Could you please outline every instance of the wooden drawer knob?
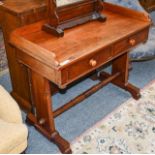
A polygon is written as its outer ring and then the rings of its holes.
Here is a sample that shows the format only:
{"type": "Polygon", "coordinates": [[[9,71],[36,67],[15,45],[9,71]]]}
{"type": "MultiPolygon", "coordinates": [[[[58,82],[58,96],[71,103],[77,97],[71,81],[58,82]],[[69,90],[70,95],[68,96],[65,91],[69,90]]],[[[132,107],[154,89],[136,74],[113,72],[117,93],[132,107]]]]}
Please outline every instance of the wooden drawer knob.
{"type": "Polygon", "coordinates": [[[89,64],[93,67],[95,67],[97,65],[97,61],[93,59],[92,58],[89,62],[89,64]]]}
{"type": "Polygon", "coordinates": [[[129,43],[130,43],[131,46],[134,46],[136,44],[136,40],[134,39],[130,39],[129,43]]]}
{"type": "Polygon", "coordinates": [[[43,125],[45,123],[45,119],[40,119],[39,122],[40,125],[43,125]]]}

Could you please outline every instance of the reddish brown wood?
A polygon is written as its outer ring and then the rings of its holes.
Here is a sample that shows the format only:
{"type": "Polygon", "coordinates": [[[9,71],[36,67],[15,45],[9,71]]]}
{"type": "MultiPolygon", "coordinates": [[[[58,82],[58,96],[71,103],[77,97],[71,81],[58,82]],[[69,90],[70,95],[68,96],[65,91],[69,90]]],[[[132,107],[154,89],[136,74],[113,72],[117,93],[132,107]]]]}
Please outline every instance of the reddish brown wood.
{"type": "Polygon", "coordinates": [[[118,86],[130,92],[133,97],[133,98],[138,99],[139,99],[141,95],[140,94],[140,89],[134,86],[128,82],[129,70],[128,71],[129,65],[129,58],[128,53],[126,53],[123,55],[118,59],[114,60],[113,64],[112,73],[113,74],[117,73],[119,70],[121,73],[121,75],[114,80],[113,83],[118,86]]]}
{"type": "Polygon", "coordinates": [[[63,6],[60,7],[56,5],[56,1],[58,0],[47,0],[48,11],[48,15],[49,21],[47,24],[43,25],[43,30],[54,35],[62,37],[64,34],[64,30],[78,25],[83,24],[89,21],[98,20],[104,22],[102,21],[106,21],[106,18],[101,12],[103,8],[102,4],[102,0],[81,0],[78,2],[74,2],[71,4],[63,6]]]}
{"type": "Polygon", "coordinates": [[[154,11],[155,9],[155,1],[153,0],[139,0],[139,1],[144,8],[149,12],[154,11]]]}
{"type": "MultiPolygon", "coordinates": [[[[134,86],[128,82],[129,71],[128,54],[126,53],[119,58],[115,60],[114,60],[112,68],[112,75],[118,72],[120,72],[121,73],[119,77],[118,77],[111,82],[115,85],[116,85],[121,88],[126,90],[126,91],[130,92],[134,99],[138,100],[139,99],[141,95],[140,94],[140,89],[134,86]]],[[[103,72],[101,72],[100,75],[99,79],[101,79],[101,81],[106,78],[110,77],[111,75],[107,73],[103,72]]]]}
{"type": "Polygon", "coordinates": [[[30,78],[30,83],[32,87],[31,91],[32,96],[32,100],[35,106],[35,113],[33,114],[28,115],[27,120],[27,122],[31,122],[32,125],[33,123],[35,127],[46,136],[53,142],[58,146],[62,153],[71,153],[70,144],[63,138],[60,135],[56,130],[55,128],[54,117],[53,113],[51,113],[52,109],[50,83],[47,79],[36,73],[37,72],[30,71],[29,76],[31,79],[30,78]],[[33,116],[37,116],[36,118],[33,116]]]}
{"type": "Polygon", "coordinates": [[[32,71],[31,70],[31,75],[29,75],[31,78],[30,83],[32,87],[32,93],[31,91],[32,97],[32,99],[34,103],[36,110],[37,119],[37,123],[38,123],[42,126],[48,131],[46,132],[55,132],[54,120],[52,119],[51,112],[52,108],[51,103],[51,97],[50,86],[49,81],[42,77],[38,74],[32,71]],[[42,104],[43,103],[45,104],[42,104]]]}
{"type": "Polygon", "coordinates": [[[0,26],[2,29],[4,35],[5,45],[8,62],[11,79],[13,89],[11,94],[16,100],[22,108],[23,109],[27,111],[31,111],[31,102],[29,90],[28,80],[28,76],[27,71],[24,65],[20,65],[16,60],[16,56],[15,51],[19,50],[18,49],[11,47],[9,43],[10,35],[12,31],[19,27],[33,23],[43,19],[46,17],[46,5],[44,1],[40,0],[25,0],[27,1],[19,0],[4,0],[2,1],[3,5],[0,5],[0,26]]]}
{"type": "Polygon", "coordinates": [[[115,6],[104,2],[104,8],[106,8],[103,13],[108,17],[106,23],[102,23],[97,21],[87,23],[71,29],[66,30],[64,38],[58,38],[53,35],[49,34],[42,30],[42,26],[47,22],[46,20],[18,29],[11,34],[10,41],[12,45],[21,50],[22,51],[16,51],[16,55],[19,62],[27,67],[30,71],[29,77],[30,77],[31,92],[34,109],[28,116],[28,120],[43,134],[48,138],[56,143],[63,153],[70,152],[70,147],[68,142],[59,135],[54,126],[54,117],[65,111],[87,97],[100,88],[106,83],[112,80],[112,83],[130,92],[136,100],[140,97],[139,89],[132,85],[128,81],[128,56],[129,50],[133,48],[137,45],[146,41],[148,37],[148,33],[151,22],[147,15],[121,7],[115,6]],[[50,81],[57,85],[61,89],[67,88],[71,84],[82,77],[98,69],[109,62],[113,63],[112,75],[107,77],[111,77],[104,82],[101,74],[100,78],[102,82],[67,104],[54,112],[50,104],[51,103],[50,96],[50,81]]]}
{"type": "Polygon", "coordinates": [[[105,80],[103,80],[98,84],[92,87],[78,96],[67,103],[63,106],[59,108],[52,113],[54,113],[54,117],[57,117],[58,116],[69,109],[81,102],[85,99],[87,98],[96,92],[104,86],[109,83],[120,75],[119,71],[118,73],[113,74],[115,75],[110,76],[105,80]]]}
{"type": "MultiPolygon", "coordinates": [[[[9,37],[11,32],[17,28],[26,25],[31,24],[46,18],[47,14],[46,12],[47,10],[45,0],[25,0],[27,1],[19,0],[4,0],[2,1],[3,5],[0,5],[0,27],[2,28],[5,41],[5,45],[8,62],[11,79],[12,85],[13,90],[12,90],[11,94],[18,103],[23,110],[28,111],[28,112],[32,110],[31,101],[31,96],[29,90],[28,79],[28,75],[27,70],[24,65],[19,64],[16,60],[16,54],[15,54],[18,49],[11,46],[10,47],[9,41],[9,37]]],[[[52,94],[54,94],[59,91],[58,90],[57,86],[51,83],[52,90],[52,94]]]]}

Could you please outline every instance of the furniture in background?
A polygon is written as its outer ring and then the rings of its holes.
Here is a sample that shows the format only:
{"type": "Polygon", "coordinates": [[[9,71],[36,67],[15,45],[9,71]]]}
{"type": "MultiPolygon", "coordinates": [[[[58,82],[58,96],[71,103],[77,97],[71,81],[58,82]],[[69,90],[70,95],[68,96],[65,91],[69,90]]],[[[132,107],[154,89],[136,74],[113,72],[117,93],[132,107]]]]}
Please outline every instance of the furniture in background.
{"type": "MultiPolygon", "coordinates": [[[[130,60],[133,61],[139,61],[150,60],[155,58],[155,26],[152,26],[150,30],[148,41],[144,44],[137,46],[130,54],[130,60]]],[[[144,7],[144,3],[148,6],[152,6],[153,9],[155,7],[153,7],[155,3],[155,1],[153,0],[104,0],[111,3],[112,3],[116,5],[119,5],[132,9],[146,13],[145,9],[141,6],[140,1],[144,7]]],[[[151,10],[153,10],[152,8],[151,10]]]]}
{"type": "Polygon", "coordinates": [[[10,154],[8,153],[15,154],[13,153],[18,154],[24,152],[27,146],[27,142],[28,132],[27,128],[22,122],[22,118],[20,110],[18,105],[15,101],[5,89],[0,85],[0,154],[10,154]]]}
{"type": "Polygon", "coordinates": [[[63,153],[71,153],[70,144],[59,133],[55,127],[54,118],[58,116],[94,93],[105,85],[111,82],[115,85],[131,93],[132,96],[136,99],[140,99],[140,94],[139,89],[128,82],[129,70],[128,72],[129,58],[129,51],[139,44],[145,42],[148,38],[148,34],[151,21],[148,15],[143,13],[108,3],[103,3],[104,9],[103,13],[107,16],[107,21],[104,23],[97,21],[87,23],[74,28],[66,30],[63,38],[59,38],[42,30],[42,26],[47,22],[45,21],[37,22],[37,23],[17,29],[10,35],[10,43],[17,48],[16,52],[17,60],[26,67],[29,77],[29,84],[31,87],[31,93],[34,109],[27,117],[27,121],[36,127],[41,133],[58,146],[63,153]],[[58,86],[62,90],[67,88],[74,82],[94,71],[110,62],[112,63],[112,73],[110,74],[102,72],[98,75],[99,83],[61,107],[55,110],[52,109],[50,84],[51,82],[58,86]]]}
{"type": "Polygon", "coordinates": [[[155,0],[139,0],[139,1],[141,4],[145,9],[146,10],[149,12],[150,12],[155,10],[155,0]]]}

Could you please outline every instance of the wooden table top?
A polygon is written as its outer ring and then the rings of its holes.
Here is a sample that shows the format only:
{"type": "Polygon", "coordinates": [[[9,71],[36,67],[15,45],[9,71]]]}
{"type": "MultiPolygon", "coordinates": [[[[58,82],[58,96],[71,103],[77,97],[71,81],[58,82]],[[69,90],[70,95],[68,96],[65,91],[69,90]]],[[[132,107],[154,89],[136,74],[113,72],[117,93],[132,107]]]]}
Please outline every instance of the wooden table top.
{"type": "Polygon", "coordinates": [[[109,5],[105,2],[105,11],[103,12],[107,17],[107,21],[102,23],[103,22],[96,21],[81,25],[71,29],[65,31],[65,35],[61,38],[56,37],[41,30],[41,25],[47,21],[44,21],[31,25],[21,28],[17,30],[12,34],[11,38],[11,42],[19,48],[28,50],[30,55],[31,55],[37,59],[46,63],[50,66],[62,66],[77,60],[93,52],[95,52],[125,37],[133,34],[134,32],[139,31],[147,27],[150,23],[150,19],[145,14],[125,9],[129,13],[123,14],[119,13],[118,11],[123,11],[124,8],[120,7],[118,9],[109,9],[109,5]],[[136,14],[138,16],[135,16],[135,12],[136,14]],[[134,15],[131,14],[134,12],[134,15]],[[35,52],[34,50],[35,47],[35,52]]]}

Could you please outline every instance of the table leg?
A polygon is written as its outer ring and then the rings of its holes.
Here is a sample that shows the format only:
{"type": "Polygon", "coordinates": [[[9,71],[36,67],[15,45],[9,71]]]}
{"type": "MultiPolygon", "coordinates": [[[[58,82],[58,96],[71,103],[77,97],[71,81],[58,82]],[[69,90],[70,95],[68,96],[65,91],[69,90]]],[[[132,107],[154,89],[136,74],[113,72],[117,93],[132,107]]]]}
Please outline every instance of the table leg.
{"type": "MultiPolygon", "coordinates": [[[[125,54],[114,60],[112,66],[112,74],[114,74],[118,72],[122,73],[117,77],[117,78],[112,81],[113,84],[119,86],[117,87],[121,87],[121,88],[126,90],[126,91],[130,92],[134,99],[138,100],[141,96],[140,93],[140,89],[136,87],[128,82],[129,70],[129,58],[128,53],[125,53],[125,54]]],[[[102,72],[100,75],[102,79],[109,76],[107,73],[102,72]]]]}
{"type": "Polygon", "coordinates": [[[71,153],[70,144],[65,139],[61,137],[59,133],[56,131],[55,126],[53,114],[52,104],[51,99],[51,94],[50,83],[48,80],[37,73],[33,71],[30,70],[29,73],[31,89],[31,92],[33,104],[35,108],[35,110],[34,114],[30,113],[27,117],[27,122],[31,123],[33,125],[43,134],[49,139],[57,145],[62,153],[71,153]]]}

